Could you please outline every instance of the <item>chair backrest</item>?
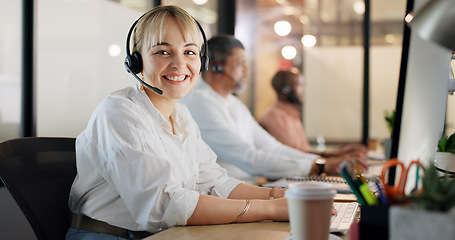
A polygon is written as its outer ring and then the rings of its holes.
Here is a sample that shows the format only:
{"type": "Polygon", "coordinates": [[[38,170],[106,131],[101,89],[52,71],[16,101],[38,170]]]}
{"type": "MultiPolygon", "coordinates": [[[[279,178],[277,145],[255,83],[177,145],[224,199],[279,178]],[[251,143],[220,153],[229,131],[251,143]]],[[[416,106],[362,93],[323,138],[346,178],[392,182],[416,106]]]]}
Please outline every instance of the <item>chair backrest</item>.
{"type": "Polygon", "coordinates": [[[68,198],[70,189],[76,173],[75,138],[62,138],[31,137],[27,138],[20,138],[8,140],[0,143],[0,178],[11,193],[31,225],[39,240],[45,240],[64,239],[70,224],[71,214],[68,205],[68,198]]]}

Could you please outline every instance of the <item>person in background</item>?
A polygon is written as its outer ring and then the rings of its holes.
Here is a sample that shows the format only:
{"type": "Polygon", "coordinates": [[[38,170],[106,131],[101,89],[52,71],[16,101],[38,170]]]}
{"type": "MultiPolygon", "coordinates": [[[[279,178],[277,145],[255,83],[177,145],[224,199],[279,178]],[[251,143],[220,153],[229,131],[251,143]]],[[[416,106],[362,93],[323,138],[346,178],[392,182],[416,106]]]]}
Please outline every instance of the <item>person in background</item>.
{"type": "Polygon", "coordinates": [[[299,150],[306,152],[310,152],[325,157],[332,157],[355,153],[367,154],[367,148],[361,144],[351,144],[345,145],[322,152],[312,149],[305,134],[301,119],[301,114],[300,110],[302,106],[302,101],[304,94],[304,77],[296,67],[289,70],[281,70],[276,73],[272,79],[271,84],[277,95],[277,99],[259,120],[259,124],[267,131],[279,141],[284,144],[299,150]]]}
{"type": "Polygon", "coordinates": [[[325,159],[318,155],[304,152],[282,144],[261,127],[255,120],[243,102],[233,94],[245,89],[248,74],[247,57],[242,43],[234,37],[229,35],[219,35],[211,38],[208,42],[209,61],[209,70],[202,75],[203,80],[198,82],[193,91],[183,99],[200,129],[203,139],[215,152],[218,156],[218,163],[228,170],[229,175],[249,182],[254,184],[260,176],[271,180],[286,177],[325,173],[329,175],[337,175],[338,165],[345,160],[350,161],[356,159],[362,167],[366,170],[366,159],[364,155],[355,154],[325,159]],[[317,165],[317,162],[325,163],[317,165]]]}
{"type": "Polygon", "coordinates": [[[136,85],[113,92],[100,103],[89,120],[87,128],[76,138],[76,157],[77,173],[70,192],[69,207],[74,215],[65,239],[135,239],[144,238],[156,232],[178,225],[224,224],[234,222],[251,222],[267,220],[289,221],[284,189],[266,188],[250,185],[228,176],[226,171],[216,163],[217,156],[202,139],[198,128],[186,107],[177,102],[193,88],[201,71],[205,71],[206,54],[201,51],[205,36],[195,20],[184,10],[175,6],[159,6],[144,14],[138,21],[132,37],[132,54],[127,53],[125,65],[132,74],[141,73],[142,78],[136,85]]]}

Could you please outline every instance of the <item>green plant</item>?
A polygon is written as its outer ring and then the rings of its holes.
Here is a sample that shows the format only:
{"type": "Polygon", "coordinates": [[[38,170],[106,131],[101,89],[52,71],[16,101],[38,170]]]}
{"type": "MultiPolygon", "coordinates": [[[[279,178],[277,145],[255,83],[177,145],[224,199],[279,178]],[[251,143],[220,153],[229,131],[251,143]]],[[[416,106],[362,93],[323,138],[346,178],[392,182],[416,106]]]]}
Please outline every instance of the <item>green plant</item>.
{"type": "Polygon", "coordinates": [[[386,110],[384,112],[384,116],[389,132],[390,136],[392,136],[394,122],[395,116],[395,110],[390,111],[386,110]]]}
{"type": "Polygon", "coordinates": [[[454,133],[448,137],[446,136],[442,136],[440,140],[438,142],[438,151],[441,152],[446,152],[455,153],[455,133],[454,133]]]}
{"type": "Polygon", "coordinates": [[[435,211],[446,212],[455,206],[455,180],[448,176],[440,177],[434,165],[430,163],[430,166],[426,168],[424,177],[422,179],[422,190],[421,194],[415,195],[410,198],[417,207],[428,210],[435,211]]]}

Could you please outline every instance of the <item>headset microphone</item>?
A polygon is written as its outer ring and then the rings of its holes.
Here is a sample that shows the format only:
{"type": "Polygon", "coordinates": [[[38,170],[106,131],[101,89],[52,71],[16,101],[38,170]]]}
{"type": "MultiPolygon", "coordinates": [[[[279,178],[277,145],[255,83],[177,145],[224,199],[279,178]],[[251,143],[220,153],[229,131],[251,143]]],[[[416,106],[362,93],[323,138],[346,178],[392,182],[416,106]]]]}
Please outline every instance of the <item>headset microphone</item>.
{"type": "Polygon", "coordinates": [[[239,79],[237,80],[232,77],[224,72],[224,68],[223,65],[220,61],[216,61],[212,58],[213,59],[212,63],[210,67],[211,71],[216,74],[221,74],[225,76],[229,79],[236,83],[236,87],[238,88],[241,87],[241,84],[239,79]]]}
{"type": "Polygon", "coordinates": [[[143,66],[142,63],[142,57],[139,52],[133,52],[131,55],[130,50],[130,41],[131,35],[134,29],[138,22],[145,14],[144,14],[138,18],[132,25],[129,31],[127,36],[126,47],[126,57],[124,63],[126,69],[128,73],[130,73],[140,82],[147,87],[151,89],[157,93],[157,94],[162,95],[163,91],[160,89],[152,86],[146,83],[135,74],[137,74],[142,71],[143,66]]]}
{"type": "Polygon", "coordinates": [[[160,89],[156,87],[154,87],[148,84],[141,79],[131,70],[125,60],[125,66],[127,70],[127,72],[131,73],[134,77],[144,85],[149,88],[151,89],[160,95],[164,94],[162,93],[164,92],[160,89]]]}
{"type": "Polygon", "coordinates": [[[225,76],[232,81],[236,83],[236,88],[240,88],[241,87],[241,83],[240,80],[237,80],[227,74],[223,71],[222,72],[218,72],[221,74],[225,76]]]}

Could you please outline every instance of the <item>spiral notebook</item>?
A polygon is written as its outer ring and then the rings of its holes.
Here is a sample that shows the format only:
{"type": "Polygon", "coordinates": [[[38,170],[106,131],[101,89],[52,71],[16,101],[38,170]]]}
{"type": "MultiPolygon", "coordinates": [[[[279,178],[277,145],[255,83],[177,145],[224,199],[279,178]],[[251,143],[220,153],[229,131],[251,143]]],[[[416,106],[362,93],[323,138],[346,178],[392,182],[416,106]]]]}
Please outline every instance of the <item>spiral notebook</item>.
{"type": "Polygon", "coordinates": [[[285,178],[272,182],[264,184],[262,184],[262,186],[267,187],[288,187],[289,184],[295,182],[306,182],[311,181],[328,183],[332,185],[332,186],[337,192],[338,193],[352,193],[352,191],[345,179],[339,176],[304,176],[300,177],[291,177],[285,178]]]}

